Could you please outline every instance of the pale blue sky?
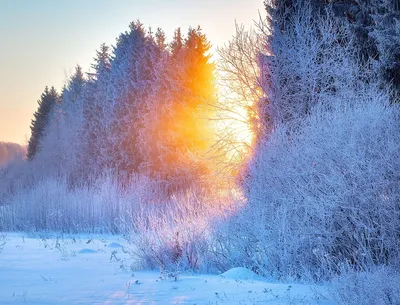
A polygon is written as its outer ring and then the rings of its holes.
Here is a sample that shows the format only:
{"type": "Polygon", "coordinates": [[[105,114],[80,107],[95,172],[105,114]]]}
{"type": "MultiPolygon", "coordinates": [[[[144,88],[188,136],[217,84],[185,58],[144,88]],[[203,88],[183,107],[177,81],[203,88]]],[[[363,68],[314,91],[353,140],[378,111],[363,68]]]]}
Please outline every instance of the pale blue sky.
{"type": "Polygon", "coordinates": [[[234,20],[251,27],[253,20],[258,18],[258,11],[264,14],[262,0],[150,0],[146,1],[132,0],[0,0],[0,141],[8,141],[23,143],[30,135],[29,125],[33,114],[37,107],[37,101],[46,85],[60,89],[75,66],[79,64],[87,71],[98,47],[102,43],[113,44],[117,36],[128,28],[130,22],[139,18],[145,26],[160,27],[167,33],[169,40],[175,28],[182,27],[184,34],[188,27],[200,25],[214,46],[222,45],[233,36],[235,27],[234,20]]]}

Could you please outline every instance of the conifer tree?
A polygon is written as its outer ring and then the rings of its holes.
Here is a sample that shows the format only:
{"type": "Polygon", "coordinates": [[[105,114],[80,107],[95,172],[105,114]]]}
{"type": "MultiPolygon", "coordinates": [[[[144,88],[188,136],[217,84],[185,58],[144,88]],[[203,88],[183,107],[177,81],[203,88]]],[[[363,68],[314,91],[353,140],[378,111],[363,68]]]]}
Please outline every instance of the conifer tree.
{"type": "MultiPolygon", "coordinates": [[[[205,163],[201,160],[211,146],[211,135],[209,123],[206,119],[209,105],[213,103],[215,96],[215,92],[213,84],[213,71],[214,67],[210,60],[208,53],[211,46],[199,27],[195,29],[189,29],[187,37],[183,40],[179,28],[175,32],[174,40],[171,45],[172,53],[167,69],[171,71],[168,77],[170,85],[162,85],[158,89],[168,88],[164,97],[158,104],[169,107],[163,112],[162,121],[163,128],[159,131],[158,142],[159,159],[161,164],[160,175],[168,181],[169,187],[173,189],[186,187],[194,183],[203,174],[207,172],[205,163]]],[[[162,95],[161,91],[158,96],[162,95]]]]}
{"type": "Polygon", "coordinates": [[[171,51],[173,56],[177,56],[177,55],[181,50],[183,46],[183,39],[181,31],[181,28],[177,28],[174,33],[173,40],[171,44],[170,45],[171,51]]]}
{"type": "Polygon", "coordinates": [[[167,46],[165,33],[161,28],[157,28],[157,30],[155,34],[155,40],[158,47],[161,51],[163,51],[165,50],[167,46]]]}
{"type": "Polygon", "coordinates": [[[108,73],[111,67],[110,60],[110,47],[104,43],[100,45],[100,49],[96,51],[96,56],[94,59],[94,63],[90,66],[94,69],[95,73],[95,78],[98,79],[105,73],[108,73]]]}
{"type": "Polygon", "coordinates": [[[111,67],[110,58],[110,49],[107,45],[102,44],[97,52],[97,55],[92,66],[94,73],[90,75],[84,94],[84,100],[85,100],[83,112],[84,118],[83,134],[84,144],[81,163],[88,173],[95,175],[110,166],[112,157],[109,151],[110,143],[110,134],[112,111],[112,101],[107,91],[111,83],[110,74],[111,67]]]}
{"type": "Polygon", "coordinates": [[[78,157],[80,153],[83,141],[82,137],[83,115],[82,110],[84,101],[83,96],[84,87],[86,83],[81,67],[77,66],[74,73],[70,78],[69,82],[64,87],[61,94],[60,101],[54,108],[54,113],[51,118],[50,129],[48,134],[45,139],[43,152],[41,154],[41,159],[52,167],[54,172],[62,172],[72,178],[78,166],[78,157]]]}
{"type": "Polygon", "coordinates": [[[267,33],[266,53],[260,59],[263,89],[268,98],[260,107],[266,125],[273,127],[275,123],[292,121],[301,119],[311,113],[314,106],[331,98],[330,103],[334,103],[336,99],[332,96],[346,95],[347,89],[352,89],[362,90],[364,82],[372,72],[359,63],[358,57],[354,56],[356,49],[353,42],[353,34],[346,25],[339,21],[319,2],[307,0],[288,1],[273,1],[267,7],[270,17],[267,33]]]}
{"type": "Polygon", "coordinates": [[[118,171],[123,173],[123,175],[137,172],[142,161],[138,152],[138,144],[140,141],[137,124],[142,114],[144,103],[151,89],[152,81],[154,77],[153,64],[153,50],[155,46],[154,40],[150,39],[140,21],[130,23],[130,31],[123,34],[119,37],[116,48],[114,50],[114,56],[111,67],[114,96],[113,95],[114,104],[112,130],[113,128],[112,151],[114,166],[118,171]]]}
{"type": "Polygon", "coordinates": [[[59,96],[53,86],[50,90],[47,86],[41,96],[40,100],[38,100],[38,109],[34,114],[34,118],[31,123],[31,136],[28,145],[27,156],[29,160],[32,160],[35,156],[41,149],[41,141],[49,122],[49,116],[54,106],[59,100],[59,96]]]}

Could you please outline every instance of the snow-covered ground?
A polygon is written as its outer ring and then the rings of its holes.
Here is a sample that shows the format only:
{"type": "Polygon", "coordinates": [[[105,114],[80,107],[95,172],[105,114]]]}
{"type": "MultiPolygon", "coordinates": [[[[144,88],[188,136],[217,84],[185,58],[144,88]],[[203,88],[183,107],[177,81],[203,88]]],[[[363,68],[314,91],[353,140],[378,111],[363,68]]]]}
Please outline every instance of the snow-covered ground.
{"type": "Polygon", "coordinates": [[[128,243],[122,236],[106,235],[79,235],[58,236],[54,234],[39,234],[31,235],[24,233],[0,233],[0,304],[193,304],[312,304],[330,305],[335,303],[329,299],[329,294],[326,287],[288,283],[272,283],[243,268],[234,268],[221,275],[179,274],[178,278],[170,277],[162,278],[159,271],[135,271],[134,262],[128,253],[128,243]]]}

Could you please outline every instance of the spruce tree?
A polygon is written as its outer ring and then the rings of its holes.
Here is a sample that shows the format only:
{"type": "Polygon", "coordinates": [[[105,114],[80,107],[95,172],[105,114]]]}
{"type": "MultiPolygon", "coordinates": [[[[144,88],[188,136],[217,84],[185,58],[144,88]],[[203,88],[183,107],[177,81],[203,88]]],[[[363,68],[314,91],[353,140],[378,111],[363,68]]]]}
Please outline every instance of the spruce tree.
{"type": "Polygon", "coordinates": [[[163,51],[165,50],[167,46],[165,33],[161,28],[157,28],[157,30],[155,34],[155,40],[158,47],[161,51],[163,51]]]}
{"type": "Polygon", "coordinates": [[[62,173],[67,175],[73,182],[76,173],[82,141],[82,131],[83,119],[82,106],[84,102],[83,97],[83,93],[86,82],[81,68],[77,66],[74,75],[71,76],[69,82],[63,87],[59,102],[55,106],[49,118],[49,129],[43,140],[43,151],[38,156],[39,159],[46,163],[46,169],[50,170],[54,173],[62,173]]]}
{"type": "Polygon", "coordinates": [[[181,50],[183,46],[183,39],[181,31],[181,28],[177,28],[174,33],[174,35],[172,43],[170,45],[171,51],[173,56],[177,56],[181,50]]]}
{"type": "Polygon", "coordinates": [[[139,133],[141,126],[138,125],[145,109],[145,104],[152,89],[156,73],[154,66],[156,60],[159,53],[157,45],[151,35],[147,34],[142,24],[138,21],[130,24],[130,31],[123,34],[119,37],[117,45],[114,51],[114,56],[111,67],[111,72],[113,81],[112,90],[114,92],[113,99],[114,104],[112,130],[113,130],[112,151],[114,166],[117,170],[125,175],[131,174],[137,172],[142,162],[138,146],[141,141],[139,133]]]}
{"type": "Polygon", "coordinates": [[[59,96],[53,86],[50,90],[47,85],[38,102],[38,109],[34,114],[34,118],[31,123],[31,136],[28,144],[27,157],[31,161],[40,150],[41,141],[49,122],[49,117],[52,110],[54,106],[59,100],[59,96]]]}
{"type": "Polygon", "coordinates": [[[110,49],[107,45],[102,44],[99,49],[92,65],[94,73],[90,74],[84,95],[85,102],[83,108],[84,122],[83,131],[84,145],[81,163],[87,172],[95,175],[109,166],[111,157],[109,153],[110,139],[110,122],[112,114],[112,102],[107,90],[111,83],[110,74],[111,65],[110,60],[110,49]]]}
{"type": "Polygon", "coordinates": [[[159,86],[158,90],[164,90],[157,95],[163,99],[159,101],[160,108],[157,113],[162,113],[157,139],[158,158],[161,166],[158,172],[160,177],[166,180],[170,191],[187,187],[199,180],[200,175],[204,174],[208,171],[202,158],[211,146],[211,134],[209,121],[206,120],[209,105],[213,103],[215,96],[215,90],[213,84],[213,65],[210,61],[210,56],[207,54],[211,46],[199,27],[189,29],[187,36],[184,40],[180,33],[180,29],[176,30],[174,39],[171,45],[172,53],[168,65],[169,72],[163,81],[164,85],[159,86]]]}
{"type": "Polygon", "coordinates": [[[100,49],[96,51],[96,57],[94,58],[94,62],[91,66],[95,71],[96,79],[97,79],[104,73],[110,72],[109,71],[111,66],[110,61],[110,47],[104,43],[100,45],[100,49]]]}

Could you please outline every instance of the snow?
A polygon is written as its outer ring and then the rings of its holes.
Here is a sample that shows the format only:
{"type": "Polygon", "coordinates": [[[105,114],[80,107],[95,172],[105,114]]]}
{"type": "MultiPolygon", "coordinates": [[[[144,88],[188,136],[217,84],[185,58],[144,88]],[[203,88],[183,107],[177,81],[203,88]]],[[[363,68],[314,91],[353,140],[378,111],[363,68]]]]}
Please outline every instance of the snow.
{"type": "Polygon", "coordinates": [[[313,304],[329,305],[334,304],[329,298],[328,287],[293,283],[268,282],[246,268],[234,268],[220,275],[178,274],[178,277],[162,277],[159,271],[136,271],[134,262],[129,255],[129,245],[126,239],[120,235],[68,235],[46,234],[8,233],[0,237],[0,245],[5,243],[2,249],[0,246],[0,304],[172,304],[313,304]]]}
{"type": "Polygon", "coordinates": [[[261,278],[255,273],[245,268],[241,267],[236,267],[238,268],[233,268],[229,270],[222,274],[221,275],[222,277],[237,280],[260,280],[261,278]]]}

